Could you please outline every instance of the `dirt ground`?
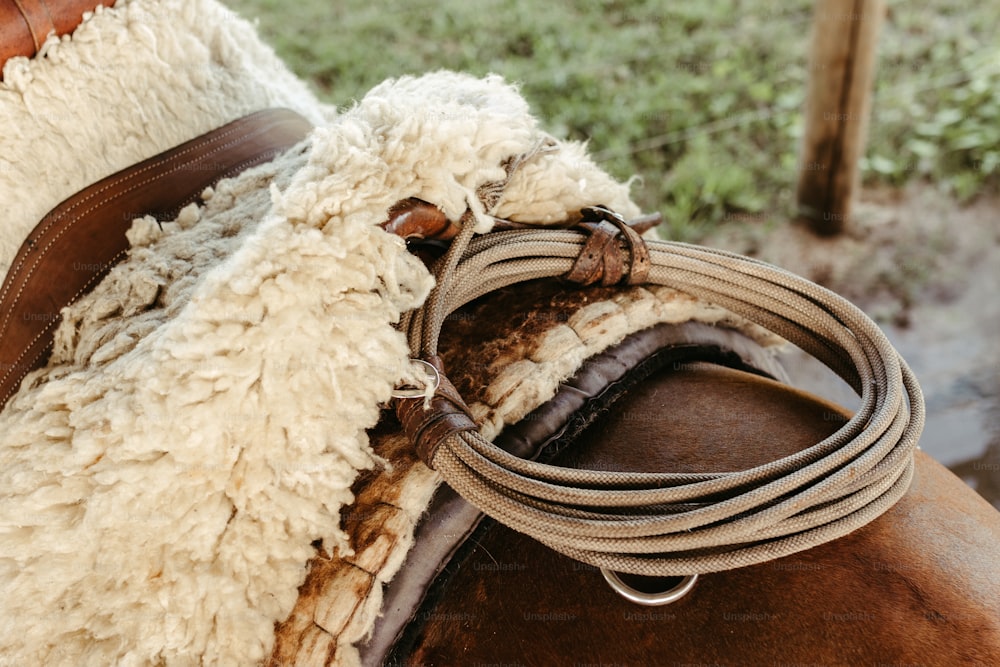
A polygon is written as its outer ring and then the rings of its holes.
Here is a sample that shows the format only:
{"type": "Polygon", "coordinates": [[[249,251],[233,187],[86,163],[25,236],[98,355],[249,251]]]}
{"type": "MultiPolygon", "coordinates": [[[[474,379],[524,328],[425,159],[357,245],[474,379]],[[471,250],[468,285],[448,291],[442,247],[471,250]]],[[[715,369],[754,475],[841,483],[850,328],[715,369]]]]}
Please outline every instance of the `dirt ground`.
{"type": "MultiPolygon", "coordinates": [[[[950,468],[1000,510],[1000,254],[1000,197],[982,197],[963,207],[930,185],[917,183],[902,190],[868,190],[862,193],[850,228],[843,235],[829,239],[819,238],[801,225],[784,226],[779,230],[748,226],[719,233],[705,244],[750,254],[803,275],[849,298],[877,321],[917,375],[925,395],[928,416],[920,447],[950,468]]],[[[804,353],[793,365],[794,383],[853,408],[857,399],[846,384],[804,353]]]]}

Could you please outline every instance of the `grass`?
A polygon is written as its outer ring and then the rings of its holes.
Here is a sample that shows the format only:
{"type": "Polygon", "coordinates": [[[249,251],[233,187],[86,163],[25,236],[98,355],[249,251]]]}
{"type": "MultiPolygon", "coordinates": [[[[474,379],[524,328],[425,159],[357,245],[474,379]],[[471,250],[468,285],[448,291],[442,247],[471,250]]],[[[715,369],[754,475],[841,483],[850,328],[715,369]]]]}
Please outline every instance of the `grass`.
{"type": "MultiPolygon", "coordinates": [[[[781,221],[792,217],[807,70],[806,57],[813,2],[805,0],[707,0],[666,5],[660,1],[586,0],[533,3],[526,0],[427,0],[382,2],[302,0],[292,5],[274,0],[228,0],[229,5],[244,16],[258,20],[263,36],[298,74],[310,81],[323,99],[345,107],[385,78],[446,68],[481,74],[496,72],[517,83],[544,125],[558,137],[588,140],[598,162],[617,177],[641,176],[634,195],[644,209],[663,211],[668,222],[667,237],[695,241],[719,224],[781,221]]],[[[988,3],[929,1],[922,3],[893,3],[883,30],[868,151],[861,165],[866,182],[899,185],[917,177],[932,180],[964,200],[984,190],[998,190],[1000,155],[1000,47],[995,42],[1000,16],[988,3]]]]}

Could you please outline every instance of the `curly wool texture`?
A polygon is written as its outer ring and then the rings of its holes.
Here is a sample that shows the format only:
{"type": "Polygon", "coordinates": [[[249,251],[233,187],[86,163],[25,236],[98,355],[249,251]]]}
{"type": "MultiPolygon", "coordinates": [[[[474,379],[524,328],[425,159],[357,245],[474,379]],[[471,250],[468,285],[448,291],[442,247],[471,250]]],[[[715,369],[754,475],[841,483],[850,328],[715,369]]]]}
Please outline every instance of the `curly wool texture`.
{"type": "Polygon", "coordinates": [[[260,41],[252,25],[215,0],[119,0],[113,8],[100,7],[69,36],[61,38],[51,35],[37,58],[12,58],[4,65],[0,91],[0,127],[17,129],[3,134],[0,153],[0,199],[4,204],[0,219],[0,274],[5,274],[23,239],[47,212],[71,195],[106,176],[252,112],[271,107],[290,107],[318,125],[336,116],[333,108],[319,103],[303,82],[296,78],[270,48],[260,41]]]}
{"type": "MultiPolygon", "coordinates": [[[[47,105],[64,113],[75,101],[59,94],[62,73],[104,86],[109,118],[103,129],[61,130],[83,163],[100,147],[105,155],[79,174],[54,147],[40,151],[37,171],[13,159],[18,178],[0,183],[3,192],[28,201],[23,182],[49,183],[39,203],[4,221],[5,254],[45,210],[89,181],[262,106],[284,102],[322,124],[299,149],[220,185],[161,231],[149,218],[134,223],[131,254],[95,291],[65,311],[51,364],[30,376],[0,415],[0,655],[14,663],[55,665],[252,664],[266,659],[273,642],[273,626],[291,611],[316,539],[349,555],[339,516],[359,471],[377,464],[365,435],[394,384],[410,373],[406,343],[392,324],[426,297],[432,278],[399,239],[377,229],[391,204],[412,196],[434,203],[456,220],[469,207],[483,230],[491,224],[477,190],[506,178],[505,162],[546,141],[517,91],[494,76],[481,80],[449,72],[385,82],[350,111],[333,118],[293,80],[287,93],[268,76],[291,77],[245,25],[213,2],[155,4],[137,0],[97,14],[70,39],[49,47],[48,59],[7,65],[1,107],[16,125],[21,102],[33,100],[26,137],[44,134],[47,105]],[[186,103],[224,80],[218,113],[202,114],[205,101],[186,103]],[[112,78],[95,62],[129,62],[112,78]],[[163,103],[120,104],[137,91],[163,103]],[[168,77],[177,68],[189,79],[168,77]]],[[[603,203],[633,215],[626,187],[607,177],[572,144],[559,145],[515,173],[497,210],[506,216],[543,223],[572,216],[580,205],[603,203]]]]}

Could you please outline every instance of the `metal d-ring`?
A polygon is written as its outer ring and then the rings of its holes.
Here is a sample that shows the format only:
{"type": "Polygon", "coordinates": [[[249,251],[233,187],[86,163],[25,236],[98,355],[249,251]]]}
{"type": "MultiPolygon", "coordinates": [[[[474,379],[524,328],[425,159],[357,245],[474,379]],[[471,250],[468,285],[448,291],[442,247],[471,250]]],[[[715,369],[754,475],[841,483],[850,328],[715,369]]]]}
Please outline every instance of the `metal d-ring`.
{"type": "Polygon", "coordinates": [[[635,589],[625,583],[616,572],[602,567],[600,570],[604,578],[611,588],[624,598],[636,604],[647,606],[660,606],[672,603],[682,598],[692,590],[698,578],[697,574],[685,576],[677,585],[665,591],[650,593],[646,593],[635,589]]]}
{"type": "MultiPolygon", "coordinates": [[[[414,388],[401,387],[395,388],[392,392],[392,397],[397,398],[417,398],[425,396],[427,392],[427,385],[423,387],[412,387],[414,388]]],[[[431,391],[435,391],[440,386],[441,380],[441,376],[439,372],[433,365],[426,361],[419,359],[412,359],[409,361],[421,364],[430,370],[428,377],[428,384],[432,384],[431,391]]]]}

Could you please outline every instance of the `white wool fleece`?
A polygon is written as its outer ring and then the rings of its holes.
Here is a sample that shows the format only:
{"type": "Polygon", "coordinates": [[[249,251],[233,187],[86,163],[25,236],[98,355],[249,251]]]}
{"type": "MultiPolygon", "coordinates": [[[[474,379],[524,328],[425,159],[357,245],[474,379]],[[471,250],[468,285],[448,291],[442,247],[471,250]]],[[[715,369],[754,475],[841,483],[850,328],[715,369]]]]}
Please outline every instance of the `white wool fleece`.
{"type": "Polygon", "coordinates": [[[0,90],[0,175],[0,275],[5,274],[23,239],[49,210],[84,187],[120,170],[252,112],[271,107],[291,108],[315,123],[324,123],[336,110],[321,104],[258,37],[252,25],[215,0],[119,0],[112,9],[100,7],[70,36],[59,38],[52,34],[36,58],[11,58],[4,66],[0,90]]]}
{"type": "MultiPolygon", "coordinates": [[[[490,225],[476,194],[480,186],[505,179],[504,162],[546,141],[516,90],[496,77],[480,79],[444,72],[382,83],[352,109],[325,122],[298,149],[220,185],[161,231],[149,218],[134,223],[131,254],[90,294],[66,310],[49,366],[30,375],[0,416],[0,664],[93,665],[249,665],[265,660],[273,644],[273,626],[289,614],[317,538],[332,552],[348,550],[338,519],[359,470],[376,465],[366,437],[393,385],[410,372],[406,342],[393,326],[404,311],[420,305],[432,285],[429,274],[398,239],[377,228],[391,204],[411,196],[433,202],[455,219],[471,207],[483,229],[490,225]]],[[[632,214],[627,188],[608,179],[575,145],[557,143],[516,171],[498,208],[523,221],[549,222],[572,215],[580,205],[603,203],[632,214]]],[[[121,44],[157,44],[134,52],[127,69],[187,58],[173,48],[193,49],[179,33],[208,22],[187,11],[173,25],[149,3],[138,0],[92,18],[120,22],[121,34],[100,43],[116,55],[121,44]]],[[[63,66],[82,68],[102,54],[68,41],[57,46],[63,66]]],[[[208,47],[255,53],[262,47],[200,32],[208,47]]],[[[255,89],[264,71],[239,67],[232,86],[255,89]]],[[[183,133],[175,127],[166,143],[183,141],[207,129],[198,119],[183,133]]],[[[41,115],[49,102],[64,110],[64,99],[38,91],[33,106],[41,115]]],[[[7,86],[28,85],[37,62],[32,60],[7,86]]],[[[183,120],[150,110],[149,129],[183,120]]],[[[223,10],[207,0],[194,3],[218,17],[223,10]]]]}

